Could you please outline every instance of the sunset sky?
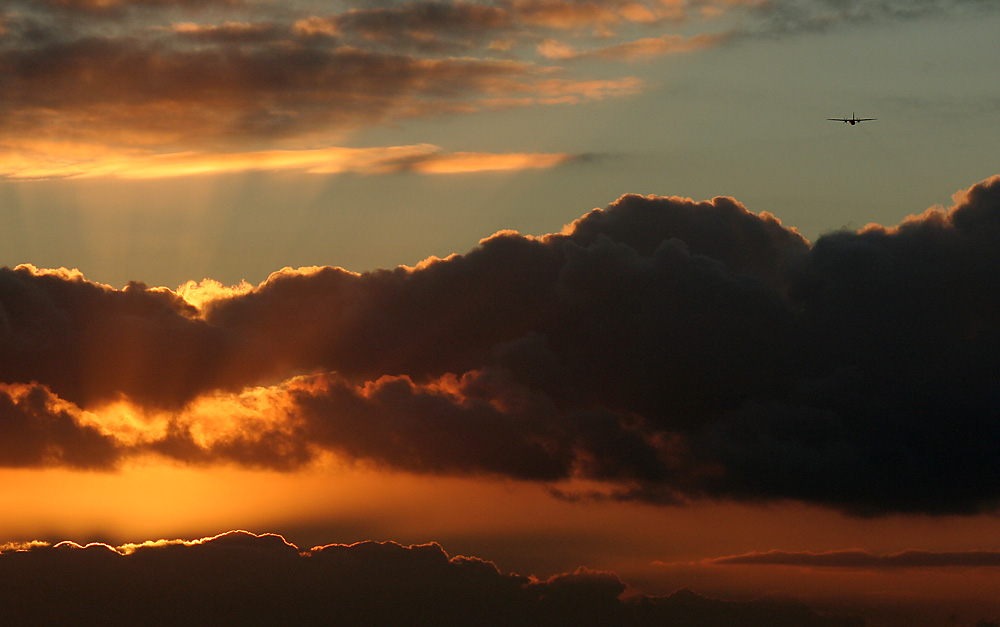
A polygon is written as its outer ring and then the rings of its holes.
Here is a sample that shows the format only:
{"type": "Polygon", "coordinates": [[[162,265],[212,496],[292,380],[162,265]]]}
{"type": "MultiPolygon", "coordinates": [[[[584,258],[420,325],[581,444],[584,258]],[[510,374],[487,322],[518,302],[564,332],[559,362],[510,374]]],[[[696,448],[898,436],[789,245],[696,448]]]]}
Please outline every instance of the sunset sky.
{"type": "Polygon", "coordinates": [[[776,625],[993,625],[1000,620],[1000,106],[1000,3],[989,0],[503,0],[492,1],[7,0],[0,7],[0,325],[0,581],[60,564],[134,581],[257,555],[261,571],[286,573],[284,586],[360,573],[362,563],[404,563],[426,581],[478,582],[469,615],[494,602],[519,617],[563,613],[555,598],[606,598],[602,621],[646,594],[659,612],[737,612],[776,625]],[[853,115],[878,119],[853,126],[826,120],[853,115]]]}

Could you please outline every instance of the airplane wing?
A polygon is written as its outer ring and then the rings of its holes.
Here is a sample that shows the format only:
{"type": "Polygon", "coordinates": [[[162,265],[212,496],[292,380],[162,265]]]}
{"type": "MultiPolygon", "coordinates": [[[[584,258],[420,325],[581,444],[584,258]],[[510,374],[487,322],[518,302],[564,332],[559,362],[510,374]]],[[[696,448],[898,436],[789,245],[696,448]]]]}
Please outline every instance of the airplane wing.
{"type": "Polygon", "coordinates": [[[847,122],[849,121],[848,119],[838,118],[829,118],[826,120],[835,121],[847,122]]]}

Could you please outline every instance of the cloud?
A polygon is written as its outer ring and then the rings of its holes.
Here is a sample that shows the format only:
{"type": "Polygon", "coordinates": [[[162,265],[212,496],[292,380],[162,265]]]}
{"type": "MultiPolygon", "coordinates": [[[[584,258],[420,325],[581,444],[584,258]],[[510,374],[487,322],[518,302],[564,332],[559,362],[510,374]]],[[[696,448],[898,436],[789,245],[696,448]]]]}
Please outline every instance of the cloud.
{"type": "Polygon", "coordinates": [[[60,7],[94,13],[83,20],[50,15],[53,5],[17,5],[22,10],[0,15],[6,37],[0,44],[0,78],[10,96],[0,103],[0,179],[107,176],[144,178],[264,169],[297,169],[323,173],[416,171],[426,173],[479,172],[551,167],[572,157],[556,153],[480,153],[468,151],[449,153],[430,145],[353,148],[337,147],[345,134],[364,127],[405,119],[512,107],[568,105],[635,94],[644,83],[634,77],[569,79],[564,71],[507,55],[499,59],[486,47],[510,28],[505,10],[472,3],[418,3],[378,9],[358,9],[327,17],[288,15],[243,7],[221,22],[204,22],[205,14],[179,3],[177,13],[160,11],[173,3],[62,3],[60,7]],[[110,14],[142,5],[146,17],[124,20],[110,14]],[[455,56],[451,53],[472,46],[479,52],[455,56]],[[174,22],[178,14],[193,19],[174,22]]]}
{"type": "Polygon", "coordinates": [[[192,463],[235,463],[291,470],[329,452],[347,460],[416,472],[495,475],[548,483],[569,498],[564,482],[582,479],[603,484],[595,496],[668,504],[706,497],[744,501],[797,500],[868,516],[893,512],[970,513],[995,510],[1000,496],[1000,468],[990,445],[1000,434],[992,409],[1000,399],[1000,285],[993,269],[1000,250],[1000,177],[993,177],[956,196],[952,209],[933,209],[890,228],[875,225],[823,236],[812,245],[768,213],[754,214],[729,197],[709,201],[628,195],[552,234],[535,237],[499,232],[463,255],[428,259],[417,266],[357,273],[330,267],[279,270],[257,287],[186,286],[196,306],[172,291],[136,283],[120,290],[88,282],[76,271],[42,271],[29,266],[0,270],[0,381],[39,386],[114,437],[123,457],[155,452],[192,463]],[[115,403],[131,404],[146,416],[124,430],[106,416],[115,403]]]}
{"type": "Polygon", "coordinates": [[[88,282],[76,271],[40,271],[31,266],[19,266],[13,270],[0,268],[0,351],[5,356],[0,371],[5,382],[41,382],[61,396],[83,406],[96,399],[113,400],[120,392],[152,404],[179,405],[194,397],[199,390],[200,383],[214,367],[216,357],[227,341],[221,329],[214,329],[197,318],[197,310],[170,291],[134,283],[121,290],[88,282]]]}
{"type": "Polygon", "coordinates": [[[511,3],[512,10],[526,23],[559,30],[592,28],[599,29],[606,25],[618,23],[621,18],[615,9],[618,2],[585,1],[577,2],[562,0],[516,0],[511,3]]]}
{"type": "Polygon", "coordinates": [[[571,155],[556,153],[517,153],[497,154],[461,152],[458,153],[435,155],[414,160],[408,167],[414,171],[433,174],[465,173],[491,171],[513,171],[525,169],[542,169],[556,166],[577,158],[571,155]]]}
{"type": "Polygon", "coordinates": [[[319,174],[354,173],[370,175],[409,172],[444,174],[550,168],[573,160],[575,156],[561,153],[479,153],[467,152],[447,153],[437,146],[423,144],[418,145],[371,148],[354,148],[336,147],[319,149],[214,153],[201,152],[161,153],[139,152],[92,155],[73,160],[63,152],[58,159],[40,157],[36,160],[16,158],[6,162],[0,155],[0,176],[16,180],[111,177],[127,179],[165,178],[263,170],[272,171],[288,170],[319,174]]]}
{"type": "Polygon", "coordinates": [[[322,34],[336,33],[349,39],[353,44],[376,43],[393,48],[439,53],[474,48],[515,28],[514,15],[500,7],[472,2],[449,2],[421,1],[388,7],[358,8],[325,18],[313,18],[301,23],[304,28],[311,28],[322,34]]]}
{"type": "Polygon", "coordinates": [[[628,77],[623,79],[610,79],[576,80],[553,78],[541,80],[529,87],[512,90],[511,95],[484,100],[483,105],[499,108],[518,106],[527,106],[535,104],[550,105],[572,105],[587,101],[598,101],[606,98],[627,96],[640,93],[645,83],[636,77],[628,77]]]}
{"type": "Polygon", "coordinates": [[[590,50],[578,50],[562,42],[554,40],[546,40],[539,44],[539,53],[547,58],[568,60],[588,58],[631,61],[644,60],[666,55],[690,52],[696,50],[717,46],[726,41],[731,35],[729,32],[718,34],[704,34],[691,37],[685,37],[673,34],[634,40],[590,50]]]}
{"type": "MultiPolygon", "coordinates": [[[[10,0],[0,12],[0,79],[8,96],[0,102],[0,177],[85,176],[96,170],[127,171],[126,161],[148,172],[184,162],[196,172],[235,166],[236,161],[281,151],[301,151],[304,161],[314,156],[316,147],[341,144],[345,134],[410,118],[473,113],[503,107],[570,106],[637,93],[646,87],[641,80],[622,71],[599,77],[590,72],[589,61],[634,62],[721,45],[741,37],[819,30],[843,23],[898,19],[969,10],[990,11],[986,3],[969,0],[879,1],[836,3],[795,0],[636,3],[629,0],[510,0],[491,2],[430,0],[371,5],[319,16],[308,5],[215,0],[209,6],[188,0],[10,0]],[[574,75],[553,63],[574,60],[574,75]],[[718,31],[717,23],[730,28],[734,14],[740,29],[718,31]]],[[[436,172],[455,168],[454,160],[446,166],[436,161],[417,169],[436,172]]]]}
{"type": "Polygon", "coordinates": [[[450,556],[437,544],[403,546],[392,542],[365,542],[349,545],[332,544],[301,551],[277,535],[236,531],[196,540],[154,541],[115,547],[104,544],[80,545],[66,541],[49,547],[35,543],[0,553],[0,574],[7,583],[0,592],[7,619],[17,623],[77,623],[80,616],[100,616],[103,624],[217,624],[221,621],[252,625],[297,624],[397,625],[402,624],[467,625],[610,625],[637,626],[673,623],[683,619],[703,624],[780,625],[790,627],[834,627],[864,624],[855,618],[822,615],[791,601],[723,602],[685,591],[666,597],[619,598],[627,586],[614,574],[583,569],[544,579],[502,573],[493,563],[474,557],[450,556]]]}
{"type": "Polygon", "coordinates": [[[328,16],[305,15],[299,6],[281,12],[266,4],[222,2],[209,14],[188,1],[105,1],[31,3],[16,0],[11,10],[0,14],[5,41],[0,42],[0,78],[8,96],[0,104],[0,177],[62,176],[102,169],[124,170],[123,161],[138,161],[147,171],[177,160],[206,162],[205,155],[230,155],[230,163],[242,155],[301,150],[308,161],[317,145],[327,145],[356,129],[409,118],[472,112],[499,107],[573,104],[635,92],[641,84],[631,77],[569,79],[562,70],[508,52],[498,59],[496,42],[532,39],[508,8],[470,2],[417,2],[389,7],[356,9],[328,16]],[[81,12],[87,17],[68,18],[63,11],[81,12]]]}
{"type": "Polygon", "coordinates": [[[210,0],[206,2],[202,0],[39,0],[37,3],[52,9],[74,12],[95,14],[99,15],[118,14],[125,10],[132,8],[155,8],[159,7],[166,8],[177,6],[195,6],[202,4],[236,5],[241,0],[210,0]]]}
{"type": "Polygon", "coordinates": [[[476,97],[531,83],[536,72],[530,64],[515,61],[465,58],[425,59],[343,47],[315,48],[284,46],[170,48],[131,38],[88,38],[37,47],[0,50],[0,72],[17,97],[3,101],[4,131],[13,137],[39,135],[114,145],[165,147],[173,145],[200,146],[229,141],[297,136],[313,128],[339,130],[376,123],[389,117],[427,115],[448,105],[474,106],[476,97]]]}
{"type": "Polygon", "coordinates": [[[876,554],[857,549],[816,553],[777,551],[757,552],[711,559],[710,563],[720,565],[770,565],[809,568],[895,569],[970,567],[976,568],[1000,566],[1000,551],[965,551],[943,552],[910,550],[889,554],[876,554]]]}
{"type": "Polygon", "coordinates": [[[677,35],[667,35],[631,41],[590,51],[586,55],[594,58],[627,60],[631,61],[652,58],[665,55],[683,53],[716,46],[727,40],[730,34],[705,34],[687,38],[677,35]]]}
{"type": "Polygon", "coordinates": [[[41,386],[17,384],[12,385],[0,384],[0,466],[23,467],[62,466],[80,469],[109,469],[115,466],[119,458],[116,441],[93,426],[84,424],[77,420],[72,411],[41,386]]]}
{"type": "Polygon", "coordinates": [[[782,0],[775,2],[749,2],[751,16],[756,18],[750,31],[774,35],[779,35],[823,31],[843,25],[867,23],[880,23],[921,18],[930,15],[954,14],[964,11],[992,11],[995,7],[978,0],[865,0],[849,2],[817,2],[810,0],[782,0]]]}
{"type": "Polygon", "coordinates": [[[190,22],[176,23],[172,25],[172,30],[179,35],[199,41],[223,44],[234,44],[265,43],[273,41],[285,33],[274,23],[268,22],[247,23],[231,21],[227,21],[220,25],[207,25],[190,22]]]}

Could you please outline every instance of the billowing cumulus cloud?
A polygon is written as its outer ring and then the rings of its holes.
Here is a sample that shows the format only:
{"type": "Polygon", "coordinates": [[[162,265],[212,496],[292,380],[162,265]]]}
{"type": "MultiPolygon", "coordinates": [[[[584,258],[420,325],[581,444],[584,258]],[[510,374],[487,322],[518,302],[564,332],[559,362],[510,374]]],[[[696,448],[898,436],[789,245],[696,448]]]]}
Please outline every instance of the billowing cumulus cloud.
{"type": "MultiPolygon", "coordinates": [[[[594,496],[672,504],[703,497],[755,501],[799,500],[870,516],[888,512],[969,513],[995,509],[1000,495],[1000,466],[992,446],[1000,434],[993,410],[1000,399],[1000,285],[994,268],[1000,252],[1000,176],[958,194],[951,209],[932,209],[891,228],[872,225],[857,232],[832,233],[811,244],[767,213],[753,214],[731,198],[708,201],[629,195],[570,224],[560,233],[535,237],[499,232],[464,254],[360,274],[333,267],[282,269],[260,285],[228,289],[208,282],[174,291],[135,283],[120,291],[86,281],[79,273],[22,267],[0,270],[0,375],[6,383],[33,386],[60,402],[72,425],[97,425],[101,441],[122,457],[154,453],[193,463],[232,463],[292,470],[324,454],[410,472],[495,475],[549,483],[554,493],[581,499],[564,483],[579,478],[602,486],[594,496]],[[122,402],[140,413],[126,428],[109,417],[122,402]]],[[[35,441],[55,427],[19,428],[31,415],[11,408],[11,430],[26,442],[8,442],[14,464],[38,465],[35,441]]],[[[62,436],[59,446],[89,460],[85,442],[62,436]]],[[[43,463],[73,465],[69,451],[43,463]]]]}
{"type": "Polygon", "coordinates": [[[109,469],[119,461],[118,442],[92,425],[82,424],[74,415],[71,407],[55,398],[41,386],[0,384],[0,466],[19,467],[65,466],[88,469],[109,469]]]}
{"type": "Polygon", "coordinates": [[[301,551],[278,535],[231,532],[210,538],[149,542],[119,546],[63,542],[50,547],[34,542],[0,552],[0,575],[6,583],[0,592],[7,620],[21,624],[78,623],[82,617],[99,616],[102,624],[199,624],[391,625],[408,624],[459,625],[609,625],[635,626],[673,624],[684,621],[701,625],[731,624],[794,627],[845,627],[865,624],[852,616],[824,615],[790,601],[725,602],[683,591],[664,597],[620,598],[627,586],[614,574],[583,569],[543,579],[503,573],[492,563],[475,557],[450,556],[437,544],[405,546],[389,542],[367,542],[350,545],[333,544],[301,551]]]}
{"type": "Polygon", "coordinates": [[[197,310],[168,290],[133,284],[122,290],[88,282],[78,273],[40,271],[28,265],[12,270],[0,269],[0,327],[3,358],[1,368],[3,381],[46,384],[60,396],[84,407],[97,399],[110,400],[122,393],[147,403],[179,406],[197,394],[226,341],[224,332],[197,319],[197,310]]]}

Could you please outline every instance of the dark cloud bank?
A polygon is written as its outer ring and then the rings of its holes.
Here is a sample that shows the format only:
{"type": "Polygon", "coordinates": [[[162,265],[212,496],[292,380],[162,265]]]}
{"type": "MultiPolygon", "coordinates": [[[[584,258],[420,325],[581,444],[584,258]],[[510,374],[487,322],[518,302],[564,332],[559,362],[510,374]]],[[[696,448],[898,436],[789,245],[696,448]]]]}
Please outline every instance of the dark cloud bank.
{"type": "Polygon", "coordinates": [[[755,215],[730,198],[705,202],[629,195],[584,216],[563,233],[536,238],[501,232],[462,256],[358,275],[332,267],[276,273],[252,292],[211,302],[199,311],[171,291],[134,284],[118,291],[71,276],[39,273],[29,268],[0,270],[0,380],[20,387],[0,392],[0,429],[11,436],[2,447],[4,465],[112,466],[123,457],[151,448],[178,459],[207,463],[216,460],[294,469],[319,449],[407,471],[496,475],[551,483],[574,476],[609,482],[612,497],[670,504],[693,498],[804,501],[869,516],[893,512],[966,513],[995,510],[1000,491],[1000,176],[970,188],[950,211],[932,211],[894,228],[832,233],[811,244],[767,214],[755,215]],[[282,421],[266,431],[249,429],[206,450],[180,425],[165,439],[136,448],[76,422],[62,405],[90,409],[123,397],[152,410],[178,411],[201,394],[281,382],[282,421]]]}
{"type": "MultiPolygon", "coordinates": [[[[312,136],[320,129],[338,133],[394,119],[472,111],[518,100],[535,103],[552,97],[587,98],[594,85],[574,81],[558,68],[541,66],[489,48],[494,37],[517,37],[523,28],[528,41],[538,36],[509,9],[469,2],[368,3],[331,16],[308,13],[325,3],[263,3],[232,0],[7,0],[0,8],[0,134],[15,147],[29,146],[24,158],[31,156],[33,142],[80,141],[106,146],[176,151],[254,146],[274,140],[312,136]]],[[[630,92],[629,81],[606,81],[610,92],[630,92]]]]}
{"type": "Polygon", "coordinates": [[[65,543],[0,553],[0,598],[6,624],[255,625],[498,625],[549,626],[570,625],[633,626],[652,625],[839,627],[864,625],[858,617],[821,615],[804,606],[786,601],[724,602],[681,591],[666,597],[635,596],[622,600],[626,586],[615,574],[582,569],[543,580],[501,573],[493,563],[476,558],[450,557],[436,544],[412,546],[376,542],[319,547],[302,553],[279,536],[231,532],[202,542],[140,547],[125,556],[105,545],[80,546],[65,543]]]}

